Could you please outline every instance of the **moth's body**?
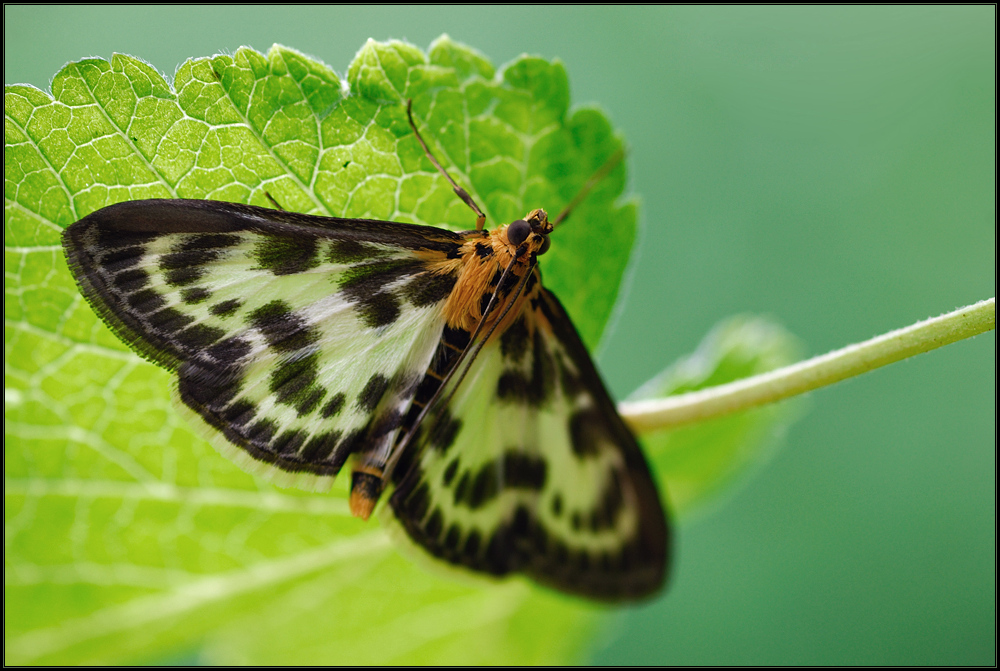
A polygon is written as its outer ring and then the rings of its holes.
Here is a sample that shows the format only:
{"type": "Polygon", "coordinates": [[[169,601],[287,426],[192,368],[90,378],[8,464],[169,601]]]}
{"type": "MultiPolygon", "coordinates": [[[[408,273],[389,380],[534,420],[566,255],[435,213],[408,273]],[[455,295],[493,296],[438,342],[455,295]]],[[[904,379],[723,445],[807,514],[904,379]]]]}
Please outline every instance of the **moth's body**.
{"type": "Polygon", "coordinates": [[[441,229],[380,221],[315,217],[237,204],[202,201],[156,200],[120,203],[92,213],[66,229],[64,241],[69,263],[86,298],[109,326],[138,353],[177,373],[177,397],[219,450],[245,468],[282,484],[316,490],[327,489],[346,463],[352,463],[351,510],[366,519],[391,483],[388,507],[413,541],[441,560],[497,576],[521,571],[554,588],[606,601],[645,597],[662,587],[667,568],[668,523],[641,450],[619,416],[566,312],[542,283],[536,259],[548,249],[551,225],[542,209],[497,230],[456,233],[441,229]]]}
{"type": "Polygon", "coordinates": [[[489,231],[477,230],[459,234],[463,239],[456,258],[450,258],[446,252],[427,253],[426,268],[428,273],[454,277],[456,282],[443,308],[445,327],[438,346],[438,352],[425,373],[408,413],[404,416],[394,445],[381,444],[359,454],[353,467],[350,508],[355,516],[368,520],[385,486],[385,468],[402,439],[444,381],[446,376],[477,328],[490,335],[490,340],[502,337],[511,325],[521,318],[526,305],[537,298],[541,275],[533,263],[538,254],[548,247],[547,236],[553,230],[544,210],[535,209],[514,227],[522,229],[513,236],[509,234],[512,224],[489,231]],[[523,290],[511,296],[528,273],[534,273],[534,282],[529,277],[523,290]],[[501,307],[485,312],[495,292],[501,307]],[[525,235],[525,223],[533,229],[525,235]]]}
{"type": "MultiPolygon", "coordinates": [[[[448,327],[473,332],[483,319],[483,312],[500,279],[501,275],[511,262],[516,261],[510,271],[512,287],[528,272],[533,257],[537,256],[545,243],[547,233],[531,233],[521,242],[514,244],[507,235],[511,225],[506,225],[491,231],[471,231],[463,234],[466,239],[460,250],[461,257],[455,261],[459,268],[457,283],[444,308],[444,316],[448,327]]],[[[505,322],[497,326],[497,335],[505,330],[520,313],[528,297],[526,292],[518,296],[514,305],[506,314],[505,322]]],[[[533,210],[521,221],[536,222],[539,228],[552,231],[544,210],[533,210]]],[[[483,329],[489,331],[501,312],[495,311],[486,317],[483,329]]]]}

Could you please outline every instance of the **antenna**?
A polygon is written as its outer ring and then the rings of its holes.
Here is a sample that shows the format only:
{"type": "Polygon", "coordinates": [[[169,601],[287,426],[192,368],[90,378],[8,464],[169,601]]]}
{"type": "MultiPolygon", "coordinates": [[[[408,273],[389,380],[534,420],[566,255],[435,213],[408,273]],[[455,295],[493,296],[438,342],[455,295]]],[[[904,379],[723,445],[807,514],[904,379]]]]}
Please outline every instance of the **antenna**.
{"type": "Polygon", "coordinates": [[[485,224],[486,216],[467,192],[455,182],[449,174],[444,169],[433,155],[418,130],[412,115],[412,99],[408,99],[407,104],[407,114],[409,122],[419,142],[423,148],[427,157],[437,169],[449,182],[453,187],[454,192],[477,214],[476,230],[482,230],[485,224]]]}
{"type": "Polygon", "coordinates": [[[623,160],[625,153],[625,149],[618,149],[604,164],[601,168],[596,171],[564,210],[551,222],[554,228],[568,217],[572,210],[576,208],[596,185],[602,180],[623,160]]]}

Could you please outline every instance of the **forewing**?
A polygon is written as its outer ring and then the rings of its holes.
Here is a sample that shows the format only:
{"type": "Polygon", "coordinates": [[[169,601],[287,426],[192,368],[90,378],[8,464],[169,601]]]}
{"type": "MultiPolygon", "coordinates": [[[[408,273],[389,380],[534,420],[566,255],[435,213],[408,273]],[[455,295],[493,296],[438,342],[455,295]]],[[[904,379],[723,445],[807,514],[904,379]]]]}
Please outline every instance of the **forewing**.
{"type": "Polygon", "coordinates": [[[656,592],[666,579],[669,537],[666,516],[639,445],[621,420],[567,314],[554,296],[537,284],[527,310],[503,335],[485,346],[447,407],[425,422],[415,450],[391,500],[392,509],[412,539],[440,559],[497,575],[523,571],[543,584],[589,597],[607,600],[639,598],[656,592]]]}
{"type": "Polygon", "coordinates": [[[82,292],[103,319],[140,354],[177,372],[177,395],[207,426],[214,445],[244,466],[284,483],[312,489],[326,488],[352,452],[389,446],[444,326],[440,311],[456,280],[447,259],[456,257],[460,239],[447,231],[387,222],[312,217],[248,206],[204,201],[153,200],[123,203],[97,211],[66,229],[63,246],[82,292]]]}

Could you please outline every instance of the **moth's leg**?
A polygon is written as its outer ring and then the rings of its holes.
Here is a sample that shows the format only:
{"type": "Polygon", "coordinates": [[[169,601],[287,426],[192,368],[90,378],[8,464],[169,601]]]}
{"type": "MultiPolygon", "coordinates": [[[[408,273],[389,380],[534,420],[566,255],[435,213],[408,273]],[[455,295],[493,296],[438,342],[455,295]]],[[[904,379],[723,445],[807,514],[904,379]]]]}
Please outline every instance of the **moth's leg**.
{"type": "Polygon", "coordinates": [[[277,210],[281,211],[285,211],[272,195],[267,191],[265,189],[264,193],[267,198],[274,206],[277,210]]]}
{"type": "Polygon", "coordinates": [[[407,100],[407,114],[409,122],[419,142],[424,150],[426,155],[439,172],[446,178],[453,187],[454,192],[477,214],[476,226],[476,230],[482,230],[485,224],[486,216],[468,193],[454,181],[451,177],[444,169],[433,155],[418,130],[412,115],[412,99],[407,100]]]}

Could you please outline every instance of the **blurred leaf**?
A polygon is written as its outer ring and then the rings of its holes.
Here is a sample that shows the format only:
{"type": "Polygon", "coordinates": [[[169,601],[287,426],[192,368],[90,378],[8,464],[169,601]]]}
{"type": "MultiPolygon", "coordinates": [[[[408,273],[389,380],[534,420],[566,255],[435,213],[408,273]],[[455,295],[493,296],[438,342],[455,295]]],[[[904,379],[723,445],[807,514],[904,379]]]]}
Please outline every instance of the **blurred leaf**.
{"type": "MultiPolygon", "coordinates": [[[[693,425],[644,434],[641,440],[675,512],[686,515],[718,494],[722,488],[762,464],[798,414],[796,401],[788,401],[693,425]]],[[[632,401],[666,397],[715,386],[768,371],[793,363],[800,358],[800,345],[794,337],[780,326],[761,318],[740,315],[721,322],[704,339],[695,352],[679,360],[634,392],[628,400],[632,401]]]]}
{"type": "MultiPolygon", "coordinates": [[[[568,81],[561,64],[521,57],[498,74],[482,55],[442,37],[425,54],[409,44],[368,42],[350,66],[346,86],[330,67],[277,45],[266,56],[244,47],[231,56],[192,59],[179,67],[172,88],[151,66],[127,55],[69,63],[52,81],[52,96],[28,86],[10,86],[5,91],[5,661],[14,664],[106,664],[174,658],[212,663],[556,663],[575,659],[587,645],[599,609],[516,580],[496,584],[439,578],[396,553],[375,521],[365,524],[348,515],[344,488],[326,496],[277,489],[241,472],[214,452],[169,406],[170,375],[136,357],[103,326],[78,293],[64,262],[59,233],[78,218],[116,201],[162,197],[203,198],[268,205],[267,192],[287,210],[352,217],[369,217],[469,229],[475,218],[427,161],[406,122],[404,100],[413,97],[415,116],[439,158],[487,211],[492,226],[519,218],[541,203],[557,213],[621,144],[603,114],[590,108],[568,112],[568,81]]],[[[616,203],[626,181],[622,165],[590,195],[542,262],[547,284],[560,296],[588,344],[596,344],[610,313],[635,234],[636,205],[616,203]]]]}

